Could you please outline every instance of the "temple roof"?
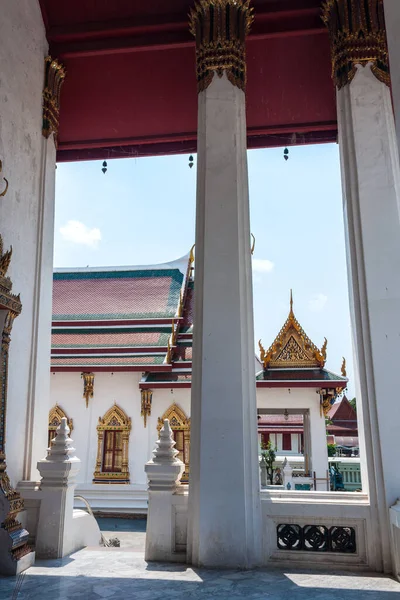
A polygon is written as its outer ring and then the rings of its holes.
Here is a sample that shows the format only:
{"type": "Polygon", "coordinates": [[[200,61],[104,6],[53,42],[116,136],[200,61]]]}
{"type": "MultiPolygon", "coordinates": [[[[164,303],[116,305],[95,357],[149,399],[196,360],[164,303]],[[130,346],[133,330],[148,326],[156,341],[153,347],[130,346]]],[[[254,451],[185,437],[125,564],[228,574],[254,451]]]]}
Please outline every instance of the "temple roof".
{"type": "Polygon", "coordinates": [[[356,422],[357,424],[357,416],[356,412],[350,403],[345,395],[341,399],[333,405],[328,414],[329,419],[335,423],[343,421],[356,422]]]}
{"type": "MultiPolygon", "coordinates": [[[[59,269],[54,272],[53,281],[53,321],[92,321],[135,320],[173,317],[177,314],[184,275],[187,270],[183,268],[184,259],[171,264],[148,267],[117,267],[89,269],[59,269]]],[[[188,258],[186,257],[186,269],[188,258]]]]}
{"type": "Polygon", "coordinates": [[[188,287],[193,256],[189,254],[176,261],[159,265],[143,266],[59,269],[54,272],[53,285],[53,316],[51,369],[56,370],[78,370],[83,369],[106,370],[145,370],[150,369],[171,370],[175,353],[179,362],[185,361],[189,366],[191,359],[191,339],[193,292],[188,287]],[[183,339],[177,340],[181,324],[184,330],[183,339]]]}
{"type": "Polygon", "coordinates": [[[302,382],[317,383],[322,385],[327,383],[332,384],[333,382],[339,386],[346,387],[348,380],[345,378],[322,368],[308,369],[292,368],[294,369],[286,368],[273,369],[268,368],[258,373],[256,377],[256,382],[288,382],[295,381],[302,382]]]}
{"type": "MultiPolygon", "coordinates": [[[[158,265],[134,267],[106,267],[79,269],[59,269],[54,273],[53,296],[53,317],[51,367],[53,371],[106,370],[114,371],[137,370],[145,372],[140,384],[141,388],[160,387],[191,387],[194,283],[191,268],[195,257],[192,252],[175,262],[158,265]]],[[[346,387],[347,379],[324,369],[326,343],[321,351],[310,341],[293,315],[292,298],[289,317],[268,352],[261,355],[262,363],[257,362],[257,367],[264,365],[264,369],[256,374],[257,387],[276,387],[291,382],[291,386],[341,388],[346,387]]]]}
{"type": "Polygon", "coordinates": [[[308,337],[295,317],[293,310],[293,300],[291,291],[290,300],[290,309],[288,317],[279,333],[267,351],[259,340],[260,357],[265,369],[274,368],[286,369],[301,368],[323,368],[326,360],[326,350],[327,342],[326,338],[320,350],[308,337]]]}

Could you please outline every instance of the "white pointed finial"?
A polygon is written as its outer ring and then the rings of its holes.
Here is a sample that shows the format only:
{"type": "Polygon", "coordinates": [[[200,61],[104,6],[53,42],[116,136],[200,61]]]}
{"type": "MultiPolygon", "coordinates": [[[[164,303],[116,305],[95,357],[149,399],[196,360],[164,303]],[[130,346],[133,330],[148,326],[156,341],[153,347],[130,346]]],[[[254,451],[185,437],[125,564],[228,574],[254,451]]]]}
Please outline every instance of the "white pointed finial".
{"type": "Polygon", "coordinates": [[[169,419],[165,419],[163,426],[160,431],[160,435],[159,439],[156,443],[156,447],[154,451],[153,450],[154,460],[153,458],[154,463],[161,463],[165,464],[170,463],[174,463],[177,461],[176,457],[179,453],[174,447],[176,443],[173,437],[173,432],[170,426],[169,419]]]}

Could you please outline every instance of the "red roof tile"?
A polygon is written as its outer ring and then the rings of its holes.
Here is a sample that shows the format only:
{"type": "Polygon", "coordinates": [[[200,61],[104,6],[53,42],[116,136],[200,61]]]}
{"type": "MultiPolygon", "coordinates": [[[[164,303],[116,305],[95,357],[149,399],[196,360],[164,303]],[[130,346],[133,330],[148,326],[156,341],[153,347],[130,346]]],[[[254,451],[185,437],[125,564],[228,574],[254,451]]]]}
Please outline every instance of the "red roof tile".
{"type": "Polygon", "coordinates": [[[139,331],[113,330],[112,332],[91,330],[76,333],[70,330],[61,333],[56,329],[52,336],[52,349],[67,348],[101,348],[144,347],[167,346],[169,336],[171,332],[149,331],[139,331]]]}
{"type": "Polygon", "coordinates": [[[183,275],[178,269],[161,270],[87,272],[55,273],[53,285],[53,320],[103,320],[126,319],[139,319],[165,317],[173,317],[176,313],[178,307],[183,275]]]}

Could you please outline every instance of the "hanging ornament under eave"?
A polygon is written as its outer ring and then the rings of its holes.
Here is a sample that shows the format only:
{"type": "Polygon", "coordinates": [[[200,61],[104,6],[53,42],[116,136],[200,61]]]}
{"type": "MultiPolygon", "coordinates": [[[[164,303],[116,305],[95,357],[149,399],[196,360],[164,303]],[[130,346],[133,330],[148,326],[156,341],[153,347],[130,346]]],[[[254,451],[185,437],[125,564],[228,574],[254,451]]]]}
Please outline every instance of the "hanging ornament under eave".
{"type": "Polygon", "coordinates": [[[107,162],[105,161],[103,161],[102,165],[102,169],[101,169],[104,175],[107,171],[107,162]]]}
{"type": "Polygon", "coordinates": [[[190,155],[189,158],[189,167],[192,168],[194,163],[194,160],[192,155],[190,155]]]}
{"type": "Polygon", "coordinates": [[[286,147],[284,150],[284,158],[286,162],[289,158],[289,149],[286,147]]]}

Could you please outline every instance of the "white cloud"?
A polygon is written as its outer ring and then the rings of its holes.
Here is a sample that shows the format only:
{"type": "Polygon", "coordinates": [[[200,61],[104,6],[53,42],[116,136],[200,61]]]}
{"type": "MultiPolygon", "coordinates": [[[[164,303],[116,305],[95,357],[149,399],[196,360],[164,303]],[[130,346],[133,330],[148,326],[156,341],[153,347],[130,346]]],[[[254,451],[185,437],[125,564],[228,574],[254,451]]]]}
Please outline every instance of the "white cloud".
{"type": "Polygon", "coordinates": [[[267,273],[271,272],[274,268],[274,263],[271,261],[267,259],[254,259],[252,260],[253,272],[258,273],[267,273]]]}
{"type": "Polygon", "coordinates": [[[85,245],[94,248],[96,248],[101,239],[101,231],[97,228],[89,228],[81,222],[70,220],[65,226],[60,228],[60,233],[64,240],[77,244],[85,245]]]}
{"type": "Polygon", "coordinates": [[[311,311],[315,312],[322,311],[326,304],[328,300],[327,296],[321,293],[317,294],[314,294],[310,299],[308,303],[308,306],[311,311]]]}

